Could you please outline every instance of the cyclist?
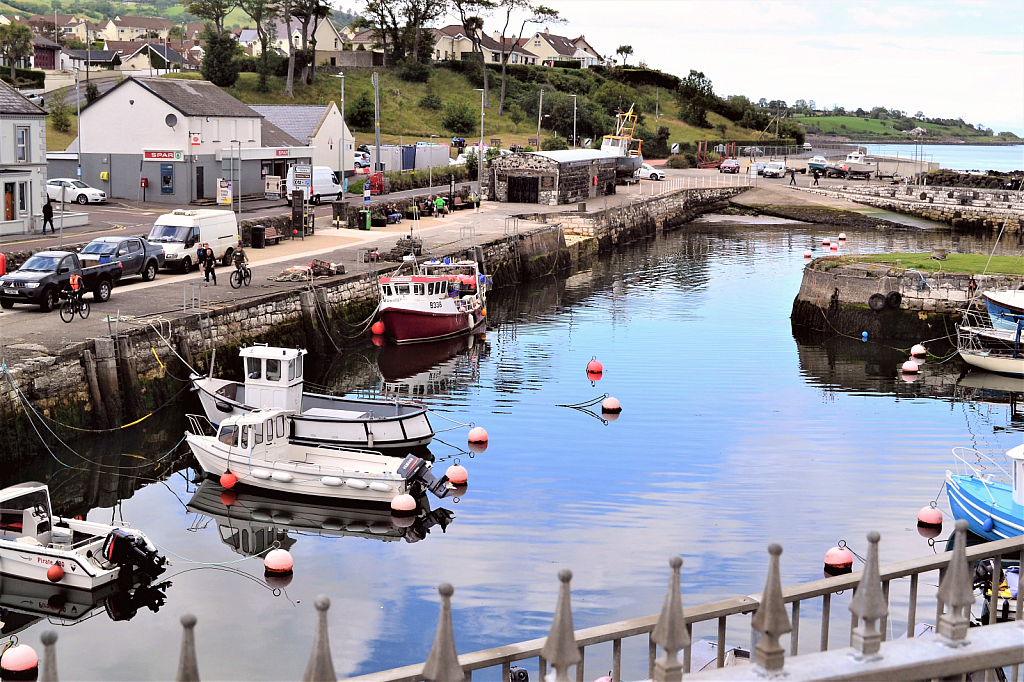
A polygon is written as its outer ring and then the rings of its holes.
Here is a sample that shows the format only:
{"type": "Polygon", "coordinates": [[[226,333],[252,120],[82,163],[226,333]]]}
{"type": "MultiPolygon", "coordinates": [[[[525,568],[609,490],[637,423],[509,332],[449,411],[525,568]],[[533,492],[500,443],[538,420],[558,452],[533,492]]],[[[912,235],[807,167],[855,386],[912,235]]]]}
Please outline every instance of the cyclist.
{"type": "Polygon", "coordinates": [[[236,270],[241,270],[243,264],[248,264],[248,258],[241,245],[239,245],[238,249],[234,252],[233,257],[233,264],[236,270]]]}
{"type": "Polygon", "coordinates": [[[69,278],[70,294],[70,299],[74,310],[79,310],[83,285],[82,277],[77,273],[73,272],[69,278]]]}

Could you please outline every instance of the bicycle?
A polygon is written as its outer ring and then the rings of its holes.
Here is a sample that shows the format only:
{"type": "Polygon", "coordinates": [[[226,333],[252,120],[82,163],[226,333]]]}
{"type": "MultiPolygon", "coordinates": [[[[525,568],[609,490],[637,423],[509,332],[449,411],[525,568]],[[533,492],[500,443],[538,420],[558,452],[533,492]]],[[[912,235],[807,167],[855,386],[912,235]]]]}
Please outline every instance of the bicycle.
{"type": "Polygon", "coordinates": [[[62,292],[63,301],[60,307],[60,317],[66,323],[72,322],[76,313],[84,320],[88,317],[91,311],[89,302],[83,299],[80,294],[75,293],[62,292]]]}
{"type": "Polygon", "coordinates": [[[249,286],[252,276],[250,268],[244,262],[236,265],[236,270],[229,276],[229,281],[232,288],[240,288],[242,285],[249,286]]]}

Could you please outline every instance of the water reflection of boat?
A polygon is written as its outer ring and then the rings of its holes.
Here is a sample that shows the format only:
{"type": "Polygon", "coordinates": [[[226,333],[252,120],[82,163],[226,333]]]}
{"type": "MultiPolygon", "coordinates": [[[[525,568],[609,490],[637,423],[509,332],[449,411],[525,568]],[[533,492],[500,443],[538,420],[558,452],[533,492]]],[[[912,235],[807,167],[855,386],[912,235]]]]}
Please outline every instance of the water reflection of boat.
{"type": "Polygon", "coordinates": [[[0,576],[0,636],[9,637],[45,618],[51,623],[64,626],[77,624],[97,614],[102,608],[112,620],[119,621],[131,620],[143,606],[156,613],[166,600],[164,592],[170,585],[169,580],[155,585],[137,584],[126,586],[120,581],[111,582],[96,590],[86,591],[48,583],[42,583],[6,576],[0,576]]]}
{"type": "Polygon", "coordinates": [[[970,532],[987,540],[997,540],[1024,534],[1024,443],[1006,452],[1012,472],[991,457],[976,450],[965,448],[954,448],[953,453],[957,470],[955,474],[951,471],[946,472],[947,494],[954,519],[967,521],[970,532]]]}
{"type": "Polygon", "coordinates": [[[421,397],[449,392],[454,386],[456,373],[468,363],[474,363],[487,348],[482,336],[470,335],[453,339],[419,344],[414,347],[390,345],[382,347],[377,361],[383,380],[380,392],[389,398],[400,398],[417,399],[421,397]]]}
{"type": "Polygon", "coordinates": [[[325,537],[351,536],[386,541],[416,542],[425,538],[433,527],[439,526],[443,532],[455,516],[445,508],[431,510],[425,497],[420,496],[415,516],[393,517],[388,510],[328,504],[286,496],[269,495],[252,491],[226,490],[211,480],[204,480],[187,504],[188,511],[212,518],[217,525],[220,539],[239,555],[250,556],[262,553],[276,541],[286,550],[296,541],[288,535],[289,531],[325,537]]]}

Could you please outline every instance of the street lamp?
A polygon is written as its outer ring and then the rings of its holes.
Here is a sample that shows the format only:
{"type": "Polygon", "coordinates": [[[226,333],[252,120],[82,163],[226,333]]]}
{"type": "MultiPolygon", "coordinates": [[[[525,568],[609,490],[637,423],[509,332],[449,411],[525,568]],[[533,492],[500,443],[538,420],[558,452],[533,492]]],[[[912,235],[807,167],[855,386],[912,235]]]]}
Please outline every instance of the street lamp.
{"type": "MultiPolygon", "coordinates": [[[[538,132],[538,151],[541,151],[542,144],[542,140],[540,138],[540,132],[538,132]]],[[[546,114],[541,118],[546,119],[550,118],[551,114],[546,114]]]]}
{"type": "MultiPolygon", "coordinates": [[[[428,152],[428,171],[429,189],[433,190],[432,189],[432,158],[433,152],[431,148],[428,152]]],[[[432,146],[432,139],[440,136],[432,134],[429,135],[428,144],[432,146]]]]}
{"type": "MultiPolygon", "coordinates": [[[[478,182],[477,193],[482,195],[482,170],[484,159],[483,150],[484,128],[484,89],[474,89],[481,92],[481,110],[480,133],[480,144],[478,150],[478,157],[477,161],[478,169],[478,182]]],[[[479,211],[479,199],[476,203],[475,213],[479,211]]]]}
{"type": "Polygon", "coordinates": [[[345,114],[344,105],[345,93],[344,82],[345,74],[342,72],[332,76],[341,79],[341,102],[340,111],[342,120],[341,139],[341,143],[339,157],[339,165],[342,177],[341,180],[344,194],[346,184],[344,164],[345,144],[345,114]]]}
{"type": "Polygon", "coordinates": [[[574,99],[573,118],[573,149],[577,148],[577,132],[576,128],[577,114],[577,95],[573,94],[574,95],[569,95],[574,99]]]}
{"type": "Polygon", "coordinates": [[[241,192],[240,170],[241,162],[241,147],[242,141],[235,139],[230,140],[231,146],[231,150],[232,170],[231,177],[233,180],[236,174],[235,169],[234,144],[237,141],[239,150],[238,157],[238,167],[237,171],[238,183],[238,203],[237,212],[240,216],[240,207],[242,195],[241,192]]]}

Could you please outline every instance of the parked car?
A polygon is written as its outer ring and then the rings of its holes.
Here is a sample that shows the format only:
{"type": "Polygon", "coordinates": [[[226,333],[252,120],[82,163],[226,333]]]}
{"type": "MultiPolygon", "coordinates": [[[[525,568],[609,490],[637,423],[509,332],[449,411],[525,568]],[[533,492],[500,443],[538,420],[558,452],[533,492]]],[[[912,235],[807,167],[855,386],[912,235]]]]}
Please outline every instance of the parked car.
{"type": "Polygon", "coordinates": [[[148,242],[162,245],[165,252],[165,266],[169,269],[178,268],[187,273],[191,270],[196,258],[196,249],[198,244],[207,243],[226,268],[231,264],[235,248],[241,243],[235,213],[231,211],[210,209],[177,209],[157,218],[147,238],[148,242]]]}
{"type": "Polygon", "coordinates": [[[763,175],[764,171],[767,166],[766,162],[756,161],[758,162],[752,162],[755,167],[756,167],[757,171],[757,175],[763,175]]]}
{"type": "Polygon", "coordinates": [[[647,163],[642,163],[640,168],[636,172],[636,177],[643,179],[656,180],[664,180],[666,176],[664,172],[656,169],[647,163]]]}
{"type": "Polygon", "coordinates": [[[32,255],[18,269],[3,276],[0,280],[0,308],[11,309],[15,303],[37,304],[43,312],[48,312],[56,306],[60,291],[71,288],[69,283],[72,272],[82,276],[85,291],[91,291],[95,301],[104,302],[109,299],[114,285],[122,275],[122,263],[114,262],[83,268],[77,254],[63,251],[44,251],[32,255]]]}
{"type": "Polygon", "coordinates": [[[154,279],[159,268],[164,267],[165,255],[163,247],[152,244],[140,237],[100,237],[91,242],[79,252],[79,260],[84,267],[116,261],[122,263],[122,277],[140,275],[144,281],[150,281],[154,279]]]}
{"type": "Polygon", "coordinates": [[[782,178],[788,171],[784,162],[770,162],[765,167],[762,173],[764,177],[782,178]]]}
{"type": "Polygon", "coordinates": [[[369,153],[358,151],[354,153],[354,168],[369,168],[371,160],[369,153]]]}
{"type": "Polygon", "coordinates": [[[44,98],[39,94],[29,94],[25,95],[28,100],[39,107],[43,107],[45,104],[44,98]]]}
{"type": "Polygon", "coordinates": [[[719,169],[719,173],[734,173],[738,174],[740,171],[740,164],[738,160],[734,159],[727,159],[720,164],[719,169]]]}
{"type": "Polygon", "coordinates": [[[81,181],[73,178],[55,178],[47,181],[46,187],[48,197],[57,202],[62,201],[76,203],[83,205],[90,203],[106,203],[106,195],[104,191],[93,188],[81,181]]]}
{"type": "Polygon", "coordinates": [[[757,147],[745,147],[742,152],[743,156],[754,157],[759,157],[764,155],[764,151],[757,147]]]}

